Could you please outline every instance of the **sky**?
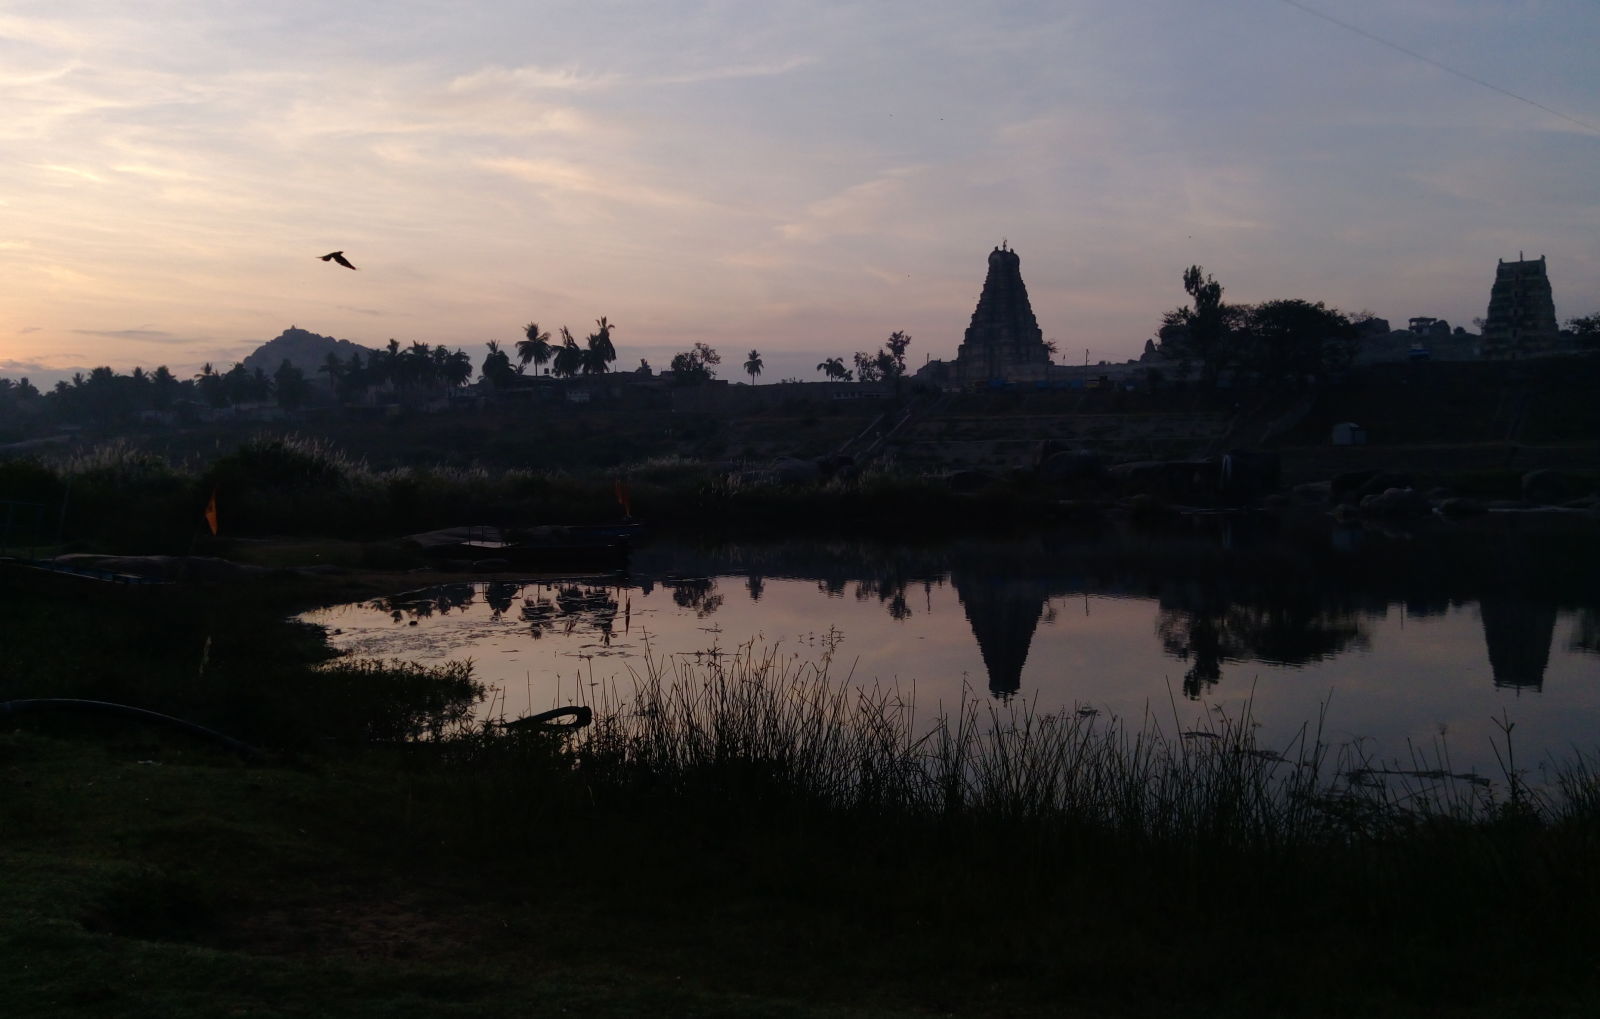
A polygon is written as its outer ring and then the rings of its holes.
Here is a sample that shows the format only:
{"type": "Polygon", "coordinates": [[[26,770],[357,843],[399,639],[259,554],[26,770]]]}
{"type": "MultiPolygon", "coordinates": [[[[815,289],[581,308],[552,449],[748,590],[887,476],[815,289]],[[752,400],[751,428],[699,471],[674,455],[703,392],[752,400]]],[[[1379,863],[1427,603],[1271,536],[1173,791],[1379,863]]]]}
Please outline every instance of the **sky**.
{"type": "Polygon", "coordinates": [[[1429,314],[1463,326],[1484,313],[1497,259],[1547,256],[1559,319],[1600,311],[1600,2],[1576,0],[1108,0],[973,4],[972,0],[548,2],[0,0],[0,375],[43,383],[87,367],[227,367],[291,325],[377,347],[393,338],[481,350],[486,339],[512,344],[529,320],[584,336],[606,315],[624,369],[706,341],[723,354],[722,376],[736,378],[750,348],[762,352],[764,381],[816,377],[821,359],[875,349],[896,329],[913,335],[908,361],[953,357],[981,289],[988,251],[1004,240],[1017,252],[1039,324],[1065,363],[1136,358],[1165,311],[1184,302],[1182,270],[1200,263],[1237,302],[1296,297],[1403,320],[1429,314]],[[338,248],[359,271],[317,260],[338,248]]]}

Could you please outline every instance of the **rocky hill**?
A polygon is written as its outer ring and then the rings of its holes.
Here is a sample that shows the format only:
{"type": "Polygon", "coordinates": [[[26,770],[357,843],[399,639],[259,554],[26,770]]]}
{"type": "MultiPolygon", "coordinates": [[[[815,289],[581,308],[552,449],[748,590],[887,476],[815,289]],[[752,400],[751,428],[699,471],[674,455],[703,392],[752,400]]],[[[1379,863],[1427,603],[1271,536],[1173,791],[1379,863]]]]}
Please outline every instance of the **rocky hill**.
{"type": "Polygon", "coordinates": [[[358,352],[365,358],[374,352],[370,349],[347,340],[325,336],[292,326],[275,338],[263,344],[245,358],[242,363],[247,370],[252,371],[259,365],[270,377],[286,359],[302,371],[309,380],[326,384],[326,374],[319,372],[330,352],[335,353],[341,361],[348,362],[352,354],[358,352]]]}

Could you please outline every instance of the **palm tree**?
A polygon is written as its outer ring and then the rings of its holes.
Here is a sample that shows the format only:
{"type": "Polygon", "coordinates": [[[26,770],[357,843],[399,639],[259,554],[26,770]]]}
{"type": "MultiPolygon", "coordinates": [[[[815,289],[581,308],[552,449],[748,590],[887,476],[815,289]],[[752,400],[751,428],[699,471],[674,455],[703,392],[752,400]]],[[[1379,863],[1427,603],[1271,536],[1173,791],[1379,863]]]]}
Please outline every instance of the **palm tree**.
{"type": "Polygon", "coordinates": [[[172,403],[180,388],[181,384],[165,365],[160,365],[151,375],[153,391],[153,403],[157,409],[167,409],[172,403]]]}
{"type": "Polygon", "coordinates": [[[817,369],[825,375],[830,381],[850,381],[853,371],[844,367],[843,359],[838,356],[826,359],[817,365],[817,369]]]}
{"type": "Polygon", "coordinates": [[[748,360],[743,364],[744,369],[750,376],[752,381],[752,385],[756,385],[756,378],[762,371],[763,367],[763,363],[758,351],[753,348],[749,353],[748,360]]]}
{"type": "Polygon", "coordinates": [[[441,372],[442,376],[449,385],[456,387],[465,386],[471,379],[473,370],[469,353],[464,350],[458,349],[448,355],[446,363],[441,372]]]}
{"type": "Polygon", "coordinates": [[[517,341],[516,349],[519,365],[526,366],[531,360],[536,372],[552,358],[554,351],[548,332],[541,332],[537,322],[529,322],[525,328],[526,339],[517,341]]]}
{"type": "MultiPolygon", "coordinates": [[[[401,349],[398,340],[391,337],[384,350],[381,362],[377,366],[379,379],[389,383],[394,387],[398,387],[400,380],[400,365],[401,349]]],[[[375,366],[369,361],[369,368],[375,366]]]]}
{"type": "Polygon", "coordinates": [[[598,374],[607,371],[610,363],[616,359],[616,351],[609,335],[613,327],[605,317],[596,320],[597,332],[586,337],[588,349],[584,359],[583,370],[584,374],[598,374]]]}
{"type": "Polygon", "coordinates": [[[570,377],[575,375],[583,368],[585,360],[584,353],[567,327],[563,326],[560,331],[564,343],[554,351],[551,371],[555,376],[570,377]]]}
{"type": "Polygon", "coordinates": [[[486,344],[488,353],[483,362],[481,371],[484,379],[497,388],[506,384],[509,379],[517,374],[510,361],[509,355],[502,351],[497,341],[489,340],[486,344]]]}
{"type": "Polygon", "coordinates": [[[338,394],[343,387],[342,383],[348,373],[345,364],[341,362],[336,351],[330,350],[327,354],[324,362],[317,370],[327,374],[331,392],[338,394]]]}
{"type": "Polygon", "coordinates": [[[451,351],[442,343],[432,349],[429,377],[432,384],[446,389],[455,386],[450,377],[450,367],[451,351]]]}
{"type": "MultiPolygon", "coordinates": [[[[217,374],[211,362],[206,362],[195,376],[196,389],[209,405],[213,407],[221,407],[225,402],[222,389],[222,376],[217,374]]],[[[74,381],[77,382],[82,376],[75,376],[74,381]]]]}
{"type": "Polygon", "coordinates": [[[421,341],[413,341],[409,349],[405,351],[400,362],[402,373],[407,388],[429,388],[433,379],[433,358],[431,345],[421,341]]]}

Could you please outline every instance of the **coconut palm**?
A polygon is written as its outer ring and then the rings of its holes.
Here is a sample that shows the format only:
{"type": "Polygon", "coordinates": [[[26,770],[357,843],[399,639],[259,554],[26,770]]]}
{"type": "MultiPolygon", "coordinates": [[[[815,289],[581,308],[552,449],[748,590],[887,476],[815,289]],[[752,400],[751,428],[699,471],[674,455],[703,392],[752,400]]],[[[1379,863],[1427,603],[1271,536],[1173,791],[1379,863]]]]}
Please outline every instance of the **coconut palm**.
{"type": "Polygon", "coordinates": [[[331,392],[337,394],[343,389],[342,383],[347,376],[347,366],[341,361],[336,351],[330,350],[327,354],[324,362],[317,370],[327,374],[331,392]]]}
{"type": "Polygon", "coordinates": [[[549,331],[541,332],[537,322],[529,322],[525,328],[525,339],[517,341],[516,351],[519,364],[525,366],[531,362],[534,366],[536,372],[550,361],[555,351],[551,343],[549,331]]]}
{"type": "Polygon", "coordinates": [[[758,351],[753,348],[749,353],[747,361],[744,363],[743,368],[751,378],[752,385],[756,385],[756,379],[762,371],[763,367],[763,363],[758,351]]]}
{"type": "Polygon", "coordinates": [[[852,371],[844,367],[843,359],[838,356],[826,359],[817,365],[817,369],[825,375],[830,381],[850,381],[852,377],[852,371]]]}
{"type": "Polygon", "coordinates": [[[483,362],[481,370],[483,378],[496,388],[501,387],[517,374],[510,361],[509,355],[501,349],[497,341],[491,340],[486,343],[488,353],[483,362]]]}
{"type": "Polygon", "coordinates": [[[584,359],[582,369],[585,374],[598,374],[607,371],[611,362],[615,360],[616,352],[609,333],[615,327],[609,323],[606,316],[596,320],[597,331],[587,337],[587,349],[584,359]]]}
{"type": "Polygon", "coordinates": [[[454,387],[463,387],[471,380],[473,370],[469,353],[464,350],[459,349],[448,354],[446,362],[440,373],[448,384],[454,387]]]}
{"type": "Polygon", "coordinates": [[[434,374],[433,353],[431,345],[421,341],[413,341],[410,347],[403,354],[400,362],[402,374],[407,388],[431,388],[434,374]]]}
{"type": "Polygon", "coordinates": [[[585,360],[584,353],[567,327],[562,326],[560,332],[563,341],[553,354],[551,371],[555,376],[572,377],[582,370],[585,360]]]}

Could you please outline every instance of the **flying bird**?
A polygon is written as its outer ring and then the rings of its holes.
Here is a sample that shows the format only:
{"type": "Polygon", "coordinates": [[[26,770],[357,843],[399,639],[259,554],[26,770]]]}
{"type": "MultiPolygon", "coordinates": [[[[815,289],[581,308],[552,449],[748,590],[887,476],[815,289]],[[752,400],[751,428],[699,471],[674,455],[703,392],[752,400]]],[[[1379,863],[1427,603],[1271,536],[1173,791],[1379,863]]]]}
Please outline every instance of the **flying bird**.
{"type": "Polygon", "coordinates": [[[338,251],[334,251],[319,257],[324,261],[334,261],[338,264],[352,270],[358,268],[353,265],[345,258],[342,250],[338,251]]]}

